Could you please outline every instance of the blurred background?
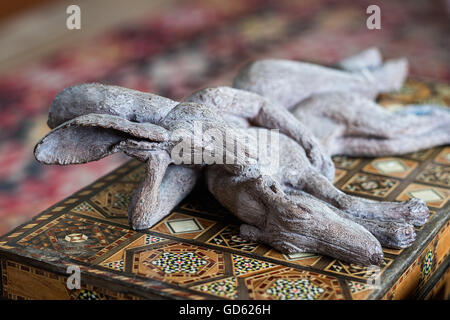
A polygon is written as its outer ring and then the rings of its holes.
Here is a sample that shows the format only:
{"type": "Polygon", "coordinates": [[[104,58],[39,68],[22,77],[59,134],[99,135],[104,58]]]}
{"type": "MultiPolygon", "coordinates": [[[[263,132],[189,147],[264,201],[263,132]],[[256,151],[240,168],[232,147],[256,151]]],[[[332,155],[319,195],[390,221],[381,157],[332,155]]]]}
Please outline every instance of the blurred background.
{"type": "MultiPolygon", "coordinates": [[[[238,68],[250,60],[268,57],[305,60],[325,64],[332,64],[344,57],[372,46],[379,46],[386,58],[405,56],[410,60],[410,76],[445,83],[450,81],[449,0],[392,0],[388,1],[320,0],[225,0],[132,0],[123,1],[117,0],[18,0],[0,2],[0,234],[4,233],[122,164],[128,158],[118,154],[93,163],[68,167],[44,166],[37,163],[32,154],[35,143],[49,130],[46,124],[48,107],[57,92],[70,85],[93,81],[118,85],[179,99],[198,88],[222,84],[229,85],[238,68]],[[374,3],[381,8],[381,30],[369,30],[366,26],[366,8],[374,3]],[[81,8],[81,30],[70,30],[66,28],[67,8],[72,3],[81,8]]],[[[450,105],[450,92],[445,92],[440,96],[450,105]]]]}

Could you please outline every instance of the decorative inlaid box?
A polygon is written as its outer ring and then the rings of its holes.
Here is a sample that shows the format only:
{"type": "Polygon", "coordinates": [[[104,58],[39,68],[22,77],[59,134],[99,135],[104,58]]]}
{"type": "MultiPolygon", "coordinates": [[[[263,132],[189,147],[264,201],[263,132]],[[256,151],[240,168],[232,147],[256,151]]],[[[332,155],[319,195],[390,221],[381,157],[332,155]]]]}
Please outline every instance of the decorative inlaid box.
{"type": "MultiPolygon", "coordinates": [[[[127,207],[133,192],[143,177],[144,171],[143,165],[133,160],[99,180],[43,212],[27,223],[0,238],[0,291],[4,298],[15,299],[355,299],[449,298],[450,284],[449,264],[450,234],[449,220],[450,198],[450,146],[444,146],[399,157],[379,158],[375,159],[338,157],[334,158],[337,169],[335,185],[345,192],[375,200],[398,201],[416,197],[425,199],[432,213],[428,222],[417,230],[417,239],[412,247],[402,250],[384,249],[385,259],[381,269],[363,267],[350,264],[328,257],[305,253],[285,255],[267,246],[244,240],[239,235],[239,222],[217,202],[201,185],[167,217],[149,230],[138,232],[129,229],[127,219],[127,207]],[[81,288],[68,289],[68,266],[79,266],[81,278],[81,288]]],[[[449,104],[449,87],[410,81],[400,93],[382,96],[379,102],[388,107],[409,103],[431,102],[449,104]]]]}

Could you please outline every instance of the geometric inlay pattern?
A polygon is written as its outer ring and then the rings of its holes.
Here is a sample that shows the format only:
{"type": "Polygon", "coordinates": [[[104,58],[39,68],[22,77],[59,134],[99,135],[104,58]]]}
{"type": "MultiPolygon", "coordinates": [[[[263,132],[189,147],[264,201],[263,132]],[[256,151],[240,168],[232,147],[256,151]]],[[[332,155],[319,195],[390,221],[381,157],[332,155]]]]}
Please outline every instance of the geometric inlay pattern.
{"type": "Polygon", "coordinates": [[[162,271],[167,274],[176,273],[186,273],[195,274],[199,272],[199,270],[209,262],[203,259],[199,255],[194,252],[162,252],[160,255],[152,260],[146,260],[142,263],[146,264],[150,263],[157,267],[162,271]]]}
{"type": "Polygon", "coordinates": [[[422,269],[422,273],[424,276],[428,276],[432,269],[432,268],[434,261],[434,254],[432,250],[430,250],[432,249],[428,250],[424,258],[423,257],[422,269]]]}
{"type": "Polygon", "coordinates": [[[232,258],[234,273],[237,276],[244,275],[249,273],[253,273],[259,271],[277,266],[271,263],[259,260],[238,255],[232,254],[232,258]]]}
{"type": "Polygon", "coordinates": [[[435,161],[436,162],[437,162],[444,165],[450,165],[450,147],[446,147],[436,156],[435,161]]]}
{"type": "Polygon", "coordinates": [[[65,236],[64,240],[68,242],[77,243],[85,242],[89,238],[85,235],[80,233],[72,233],[74,234],[70,234],[66,236],[65,236]]]}
{"type": "Polygon", "coordinates": [[[319,286],[312,283],[307,279],[292,280],[282,279],[277,279],[266,291],[269,295],[279,300],[314,300],[318,299],[325,290],[319,286]]]}
{"type": "Polygon", "coordinates": [[[150,235],[146,235],[144,239],[144,242],[146,245],[155,243],[160,242],[164,240],[165,240],[165,239],[158,237],[150,235]]]}
{"type": "Polygon", "coordinates": [[[119,261],[114,261],[106,263],[103,264],[104,267],[106,267],[120,271],[124,271],[124,261],[122,260],[117,260],[119,261]]]}
{"type": "Polygon", "coordinates": [[[210,243],[221,246],[228,247],[250,252],[254,250],[260,244],[241,238],[239,231],[239,227],[234,225],[229,225],[214,236],[207,242],[210,243]]]}
{"type": "Polygon", "coordinates": [[[411,153],[404,155],[405,157],[410,158],[416,160],[425,160],[432,151],[432,149],[425,149],[427,150],[422,150],[412,153],[411,153]]]}
{"type": "Polygon", "coordinates": [[[282,268],[266,272],[249,276],[245,280],[246,285],[249,290],[249,295],[250,299],[288,300],[289,299],[297,300],[302,299],[306,300],[325,299],[345,299],[338,280],[335,277],[308,271],[298,270],[291,268],[282,268]]]}
{"type": "Polygon", "coordinates": [[[332,160],[337,168],[346,169],[351,169],[355,167],[361,160],[356,158],[353,158],[345,156],[333,156],[332,160]]]}
{"type": "Polygon", "coordinates": [[[19,244],[25,246],[32,246],[36,248],[44,248],[56,251],[68,256],[74,259],[87,262],[93,260],[98,256],[105,252],[105,248],[109,249],[120,244],[132,236],[136,234],[136,232],[118,227],[86,219],[69,214],[65,214],[45,225],[18,241],[19,244]]]}
{"type": "Polygon", "coordinates": [[[386,268],[392,263],[392,259],[385,257],[382,264],[379,268],[379,270],[370,268],[355,264],[349,264],[345,262],[338,260],[334,260],[324,269],[327,271],[332,272],[337,274],[348,275],[352,276],[357,278],[366,279],[370,278],[375,279],[379,278],[386,268]]]}
{"type": "Polygon", "coordinates": [[[432,189],[424,189],[422,190],[412,191],[408,193],[408,194],[414,198],[418,198],[426,201],[427,202],[433,202],[442,200],[444,198],[439,193],[432,189]]]}
{"type": "Polygon", "coordinates": [[[375,287],[366,283],[362,282],[351,281],[347,281],[349,289],[350,289],[350,293],[353,299],[358,300],[366,299],[373,291],[375,287]]]}
{"type": "Polygon", "coordinates": [[[362,169],[366,172],[378,174],[400,178],[406,178],[417,166],[417,162],[409,160],[397,158],[379,158],[374,160],[373,160],[362,169]]]}
{"type": "Polygon", "coordinates": [[[445,186],[450,187],[450,167],[448,166],[439,165],[431,163],[416,177],[417,182],[418,181],[445,186]]]}
{"type": "Polygon", "coordinates": [[[379,160],[373,163],[373,165],[381,172],[386,174],[399,173],[404,172],[408,169],[404,162],[400,160],[379,160]]]}
{"type": "Polygon", "coordinates": [[[283,254],[277,250],[272,248],[264,254],[264,256],[270,258],[303,266],[307,266],[309,267],[314,266],[317,262],[321,260],[322,256],[318,254],[306,253],[301,253],[283,254]]]}
{"type": "Polygon", "coordinates": [[[214,225],[217,223],[213,220],[195,217],[182,213],[177,212],[173,212],[161,221],[152,227],[150,230],[160,233],[171,235],[181,238],[190,239],[194,239],[198,237],[205,232],[214,225]]]}
{"type": "Polygon", "coordinates": [[[92,204],[87,201],[84,201],[76,206],[75,208],[71,209],[71,213],[72,212],[87,216],[104,220],[112,219],[116,222],[120,224],[128,226],[128,219],[127,215],[119,215],[111,216],[105,213],[107,212],[102,210],[97,210],[92,204]]]}
{"type": "Polygon", "coordinates": [[[132,272],[141,276],[157,279],[163,279],[164,281],[185,284],[205,279],[216,277],[224,274],[224,263],[223,254],[217,251],[212,250],[182,243],[172,243],[154,249],[150,248],[139,250],[133,253],[132,262],[133,260],[132,272]]]}
{"type": "Polygon", "coordinates": [[[352,281],[349,281],[349,286],[351,293],[358,293],[360,292],[371,288],[371,286],[365,283],[352,281]]]}
{"type": "Polygon", "coordinates": [[[171,232],[174,234],[179,233],[189,233],[201,231],[203,228],[195,218],[190,218],[186,219],[181,219],[177,220],[167,221],[166,224],[171,232]]]}
{"type": "Polygon", "coordinates": [[[335,183],[338,181],[347,174],[347,171],[342,169],[338,169],[338,167],[335,171],[335,175],[334,182],[335,183]]]}
{"type": "Polygon", "coordinates": [[[136,189],[137,185],[134,183],[121,182],[117,182],[112,184],[105,189],[100,192],[92,197],[91,200],[93,202],[101,208],[107,217],[128,217],[128,207],[131,200],[132,196],[136,189]]]}
{"type": "Polygon", "coordinates": [[[230,277],[225,279],[219,280],[204,284],[191,287],[191,289],[208,293],[214,295],[231,299],[235,299],[238,297],[237,290],[237,281],[235,277],[230,277]]]}
{"type": "Polygon", "coordinates": [[[301,253],[283,254],[283,255],[286,260],[291,261],[302,260],[311,258],[316,257],[319,255],[311,253],[308,253],[304,252],[306,253],[301,253]]]}
{"type": "Polygon", "coordinates": [[[399,201],[404,201],[413,198],[417,198],[422,199],[426,202],[428,206],[439,208],[442,208],[447,202],[450,198],[450,190],[441,187],[426,185],[425,184],[411,183],[395,198],[399,201]]]}
{"type": "Polygon", "coordinates": [[[400,183],[393,179],[389,178],[381,177],[373,175],[358,173],[349,180],[341,189],[346,192],[351,192],[361,194],[365,194],[373,196],[381,197],[385,197],[400,183]]]}
{"type": "Polygon", "coordinates": [[[79,292],[75,299],[78,300],[100,300],[102,299],[98,293],[94,291],[90,290],[86,290],[84,289],[79,292]]]}
{"type": "Polygon", "coordinates": [[[130,243],[123,247],[103,261],[99,262],[99,265],[112,269],[124,272],[125,270],[125,266],[126,252],[129,250],[140,247],[148,247],[148,245],[158,244],[159,243],[167,240],[162,238],[147,234],[136,239],[130,243]]]}
{"type": "Polygon", "coordinates": [[[99,214],[97,210],[90,205],[90,204],[86,202],[83,202],[81,203],[71,210],[72,211],[78,213],[84,213],[99,214]]]}

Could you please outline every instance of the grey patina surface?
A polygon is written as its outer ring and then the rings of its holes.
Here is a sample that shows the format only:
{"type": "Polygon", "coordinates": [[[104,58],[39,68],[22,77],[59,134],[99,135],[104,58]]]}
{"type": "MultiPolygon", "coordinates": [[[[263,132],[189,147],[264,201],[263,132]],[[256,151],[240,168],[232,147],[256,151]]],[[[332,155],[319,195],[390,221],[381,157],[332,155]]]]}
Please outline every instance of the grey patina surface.
{"type": "Polygon", "coordinates": [[[409,246],[415,239],[414,225],[422,225],[428,217],[428,209],[423,201],[416,199],[401,203],[371,201],[347,195],[333,186],[334,168],[329,154],[371,155],[390,154],[414,151],[431,146],[449,143],[450,118],[443,112],[434,109],[425,116],[410,115],[401,117],[383,110],[373,100],[378,93],[400,88],[406,76],[407,65],[404,59],[382,63],[376,49],[341,62],[342,71],[294,61],[267,60],[251,64],[240,72],[234,83],[238,88],[221,87],[204,89],[193,94],[181,103],[151,94],[118,87],[98,84],[85,84],[68,88],[59,93],[52,103],[48,124],[53,130],[36,145],[35,154],[38,161],[49,164],[72,164],[97,160],[112,153],[121,151],[146,163],[146,176],[136,191],[129,207],[130,225],[136,229],[145,229],[155,224],[189,193],[204,172],[209,191],[226,207],[244,222],[240,231],[244,237],[266,243],[284,252],[315,252],[364,265],[381,263],[383,258],[381,245],[402,248],[409,246]],[[195,120],[201,122],[204,130],[213,129],[232,135],[237,144],[244,144],[246,133],[271,129],[280,129],[279,150],[280,165],[276,171],[269,170],[249,153],[243,159],[229,146],[212,141],[203,141],[190,151],[194,156],[204,150],[219,150],[235,160],[233,164],[175,163],[170,154],[180,141],[191,137],[195,120]],[[185,134],[174,139],[173,132],[181,130],[185,134]]]}

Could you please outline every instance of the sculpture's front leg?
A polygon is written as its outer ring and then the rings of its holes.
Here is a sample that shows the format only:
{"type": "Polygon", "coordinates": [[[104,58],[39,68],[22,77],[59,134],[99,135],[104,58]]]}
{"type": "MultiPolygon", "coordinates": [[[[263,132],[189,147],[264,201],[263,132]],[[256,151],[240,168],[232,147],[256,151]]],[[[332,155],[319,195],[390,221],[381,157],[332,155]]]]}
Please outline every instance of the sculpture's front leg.
{"type": "Polygon", "coordinates": [[[260,60],[252,63],[241,70],[234,80],[233,87],[256,93],[288,109],[292,109],[296,104],[314,95],[335,92],[350,92],[357,93],[370,99],[374,99],[379,93],[400,89],[406,77],[408,69],[407,60],[401,59],[388,61],[378,68],[372,71],[362,72],[348,72],[307,63],[288,60],[260,60]]]}
{"type": "Polygon", "coordinates": [[[322,142],[331,154],[340,154],[358,156],[381,156],[399,154],[417,151],[427,146],[433,147],[438,144],[450,142],[450,138],[442,138],[442,134],[446,132],[446,128],[450,127],[450,111],[444,107],[432,106],[411,106],[403,108],[396,112],[391,112],[369,99],[350,92],[340,92],[315,95],[308,99],[297,104],[292,111],[297,118],[307,124],[310,129],[322,142]],[[330,127],[329,133],[325,135],[323,133],[326,126],[330,127]],[[408,144],[408,139],[415,142],[408,144]],[[402,139],[403,143],[395,143],[402,139]]]}
{"type": "Polygon", "coordinates": [[[321,175],[311,170],[310,172],[306,172],[304,176],[299,179],[299,183],[296,187],[304,190],[314,196],[348,213],[360,218],[371,219],[383,221],[405,222],[418,226],[424,225],[429,216],[429,212],[428,208],[423,200],[415,198],[405,202],[386,202],[370,200],[349,195],[344,193],[335,187],[326,179],[321,175]]]}
{"type": "Polygon", "coordinates": [[[145,177],[134,193],[129,208],[129,222],[132,228],[137,230],[144,229],[151,227],[160,220],[169,214],[176,205],[192,191],[200,174],[200,169],[178,166],[170,166],[171,160],[169,154],[165,151],[152,151],[147,153],[148,157],[145,163],[145,177]]]}

